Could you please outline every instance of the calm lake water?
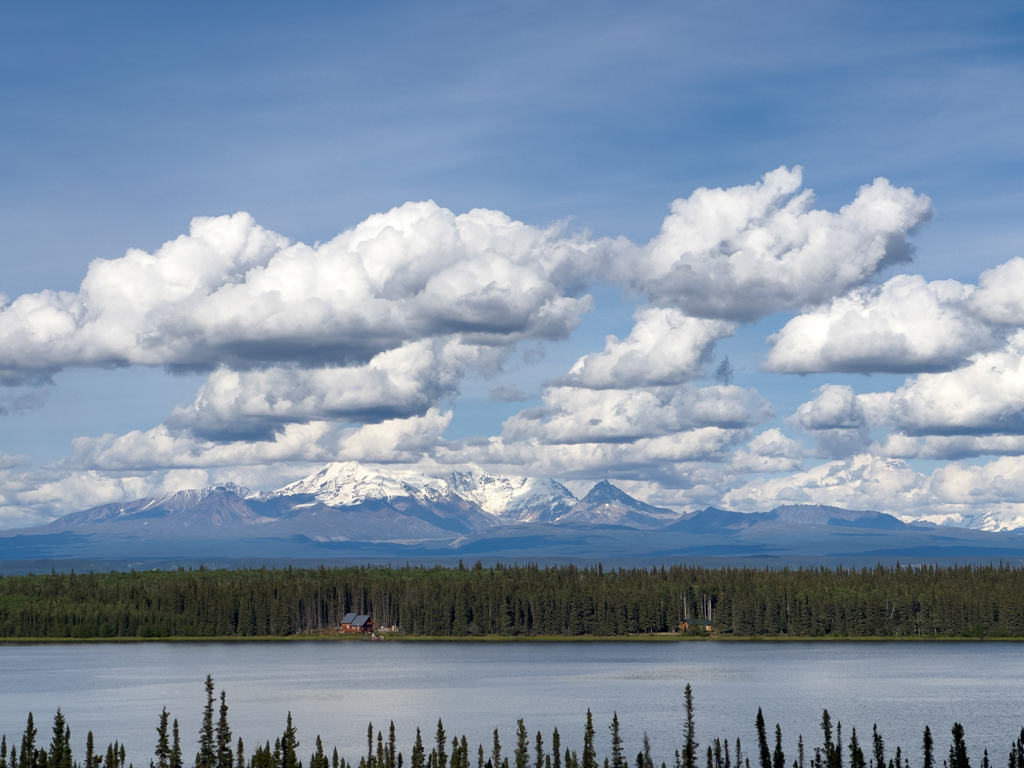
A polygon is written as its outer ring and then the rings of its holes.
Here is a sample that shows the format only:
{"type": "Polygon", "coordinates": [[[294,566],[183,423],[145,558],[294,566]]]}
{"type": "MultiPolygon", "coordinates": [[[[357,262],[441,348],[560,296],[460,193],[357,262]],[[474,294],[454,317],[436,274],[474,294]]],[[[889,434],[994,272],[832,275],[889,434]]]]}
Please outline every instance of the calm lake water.
{"type": "Polygon", "coordinates": [[[531,734],[559,727],[563,745],[580,751],[586,710],[593,710],[601,756],[608,751],[607,725],[617,710],[629,755],[636,756],[644,730],[650,734],[658,762],[669,761],[680,740],[683,686],[689,681],[694,688],[699,740],[704,747],[713,736],[741,737],[748,755],[756,743],[754,720],[760,705],[771,728],[780,721],[789,764],[795,756],[797,734],[802,733],[809,748],[820,743],[819,719],[825,706],[843,724],[845,741],[854,725],[864,744],[877,722],[891,754],[897,745],[910,750],[911,765],[919,765],[921,732],[926,723],[932,728],[940,761],[948,748],[950,727],[956,719],[964,723],[974,764],[986,746],[996,766],[1004,765],[1010,742],[1024,723],[1024,643],[515,643],[501,644],[431,643],[289,642],[240,644],[218,643],[0,646],[0,731],[18,740],[30,709],[48,745],[54,711],[60,706],[68,718],[79,759],[90,729],[100,745],[121,738],[136,766],[149,765],[159,712],[165,705],[180,722],[186,760],[190,765],[204,701],[203,680],[208,672],[227,693],[231,726],[250,752],[258,741],[280,735],[290,710],[298,729],[304,763],[320,733],[328,750],[336,744],[343,755],[357,758],[364,748],[367,721],[385,729],[393,718],[407,763],[417,725],[431,741],[440,716],[450,735],[466,733],[474,749],[482,741],[489,752],[490,731],[499,726],[506,752],[511,754],[517,718],[523,717],[531,734]]]}

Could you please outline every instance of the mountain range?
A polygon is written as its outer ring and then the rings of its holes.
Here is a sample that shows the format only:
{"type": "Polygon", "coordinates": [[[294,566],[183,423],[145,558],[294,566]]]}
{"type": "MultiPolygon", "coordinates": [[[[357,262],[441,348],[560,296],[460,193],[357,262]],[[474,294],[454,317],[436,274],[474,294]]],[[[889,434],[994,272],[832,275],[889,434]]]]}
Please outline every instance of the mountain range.
{"type": "Polygon", "coordinates": [[[500,476],[477,472],[457,472],[436,476],[346,462],[329,464],[312,475],[271,492],[258,492],[230,483],[95,507],[31,528],[0,531],[0,560],[204,558],[263,559],[443,559],[468,555],[541,559],[673,559],[702,557],[800,562],[843,558],[1024,559],[1024,536],[903,521],[883,512],[811,505],[784,505],[763,513],[742,513],[710,508],[686,514],[640,502],[605,480],[598,483],[580,500],[556,480],[500,476]]]}

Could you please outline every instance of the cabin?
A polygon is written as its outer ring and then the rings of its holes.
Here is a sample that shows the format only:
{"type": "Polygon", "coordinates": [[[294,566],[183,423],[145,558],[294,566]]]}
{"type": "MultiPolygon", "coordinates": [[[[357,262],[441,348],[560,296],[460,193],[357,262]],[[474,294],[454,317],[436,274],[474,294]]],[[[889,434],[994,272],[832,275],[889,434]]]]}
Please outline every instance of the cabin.
{"type": "Polygon", "coordinates": [[[678,624],[678,630],[682,632],[688,632],[692,630],[698,631],[701,630],[708,633],[712,633],[714,629],[713,625],[709,622],[705,620],[691,620],[685,619],[678,624]]]}
{"type": "Polygon", "coordinates": [[[345,614],[340,625],[339,630],[343,633],[368,633],[373,631],[374,627],[373,621],[369,615],[358,614],[351,612],[345,614]]]}

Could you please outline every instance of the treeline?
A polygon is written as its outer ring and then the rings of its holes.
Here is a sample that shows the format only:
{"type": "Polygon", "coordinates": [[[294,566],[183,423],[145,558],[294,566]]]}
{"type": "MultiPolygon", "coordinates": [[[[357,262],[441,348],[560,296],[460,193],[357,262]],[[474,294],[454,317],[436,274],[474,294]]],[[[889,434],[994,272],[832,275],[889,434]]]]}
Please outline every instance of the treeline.
{"type": "Polygon", "coordinates": [[[1024,570],[1005,566],[921,567],[878,567],[867,569],[714,569],[680,566],[640,569],[516,566],[468,567],[366,567],[268,570],[187,570],[119,573],[59,574],[0,577],[0,638],[225,637],[283,636],[333,631],[347,612],[370,614],[376,627],[424,636],[620,636],[630,634],[676,632],[687,619],[686,631],[731,636],[846,637],[1024,637],[1024,570]]]}
{"type": "MultiPolygon", "coordinates": [[[[641,747],[632,761],[622,737],[617,713],[613,715],[606,739],[598,739],[591,710],[587,711],[581,750],[564,747],[557,727],[547,743],[541,730],[532,739],[522,719],[518,719],[512,755],[504,754],[498,727],[487,752],[482,744],[472,751],[465,735],[449,740],[444,724],[439,719],[431,748],[418,727],[410,755],[408,768],[497,768],[600,768],[599,753],[607,745],[602,768],[657,768],[648,733],[644,732],[641,747]]],[[[266,740],[248,755],[242,739],[233,740],[225,691],[221,691],[218,708],[212,678],[207,675],[205,704],[194,761],[186,762],[177,720],[165,709],[159,714],[155,747],[149,768],[276,768],[303,768],[297,731],[289,712],[282,735],[266,740]]],[[[661,761],[660,768],[751,768],[752,760],[755,768],[790,768],[782,745],[782,727],[776,723],[772,750],[763,713],[759,708],[755,721],[757,740],[752,757],[745,755],[740,739],[711,739],[702,756],[696,736],[692,689],[688,683],[684,691],[684,720],[673,758],[661,761]]],[[[116,741],[97,752],[91,730],[87,736],[85,754],[80,763],[72,753],[70,728],[59,708],[54,718],[49,749],[41,743],[31,712],[19,744],[0,739],[0,768],[126,768],[126,749],[116,741]]],[[[910,757],[898,745],[891,756],[876,723],[870,736],[860,740],[855,727],[844,745],[842,723],[833,724],[827,709],[821,719],[822,741],[809,755],[801,734],[791,768],[844,768],[844,750],[851,768],[911,768],[910,757]]],[[[340,756],[336,746],[329,756],[319,734],[307,765],[314,768],[405,768],[405,755],[398,751],[396,729],[392,720],[386,736],[369,723],[365,753],[355,765],[340,756]]],[[[954,723],[944,768],[972,768],[962,724],[954,723]]],[[[937,754],[929,726],[924,728],[919,761],[914,768],[935,768],[943,754],[937,754]]],[[[1024,728],[1009,747],[1007,768],[1024,768],[1024,728]]],[[[986,748],[979,768],[992,768],[986,748]]]]}

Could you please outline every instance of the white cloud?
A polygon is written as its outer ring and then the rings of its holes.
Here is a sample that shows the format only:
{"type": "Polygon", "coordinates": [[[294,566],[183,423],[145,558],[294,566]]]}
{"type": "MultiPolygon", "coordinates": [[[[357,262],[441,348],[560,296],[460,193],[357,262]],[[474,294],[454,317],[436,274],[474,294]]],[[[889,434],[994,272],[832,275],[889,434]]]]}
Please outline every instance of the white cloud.
{"type": "Polygon", "coordinates": [[[850,386],[825,384],[818,389],[818,395],[812,400],[801,404],[787,421],[816,438],[820,455],[835,458],[841,458],[863,451],[870,443],[867,420],[862,402],[850,386]]]}
{"type": "Polygon", "coordinates": [[[767,510],[781,504],[796,503],[830,505],[853,509],[874,509],[880,511],[905,510],[926,506],[931,498],[927,491],[927,479],[900,459],[889,459],[863,454],[840,461],[830,462],[790,476],[769,479],[757,478],[725,494],[724,502],[733,507],[752,511],[767,510]]]}
{"type": "Polygon", "coordinates": [[[937,374],[921,374],[892,393],[875,393],[862,399],[873,403],[877,420],[884,413],[886,421],[907,435],[955,435],[1024,434],[1024,331],[1018,331],[1003,350],[976,355],[964,368],[937,374]]]}
{"type": "Polygon", "coordinates": [[[772,428],[758,434],[747,444],[746,448],[738,451],[733,455],[730,466],[731,470],[738,473],[757,472],[794,472],[803,469],[803,460],[808,454],[803,444],[786,436],[777,428],[772,428]]]}
{"type": "Polygon", "coordinates": [[[656,305],[677,307],[689,315],[747,321],[781,310],[822,303],[860,284],[886,266],[907,260],[911,254],[905,237],[931,216],[930,200],[906,188],[895,188],[880,178],[860,189],[854,201],[836,213],[812,209],[813,195],[810,190],[801,191],[801,168],[780,168],[766,175],[760,183],[728,189],[698,189],[689,198],[676,200],[660,234],[638,253],[622,252],[617,263],[621,279],[641,291],[656,305]]]}
{"type": "Polygon", "coordinates": [[[971,302],[977,313],[991,322],[995,323],[1019,326],[1024,325],[1024,259],[1017,257],[994,268],[985,271],[980,275],[978,289],[971,298],[971,302]]]}
{"type": "Polygon", "coordinates": [[[721,385],[701,388],[685,386],[621,390],[593,390],[556,386],[547,390],[542,407],[525,410],[505,421],[503,435],[507,441],[534,438],[546,443],[561,444],[632,441],[644,438],[668,435],[698,428],[712,426],[727,429],[743,429],[771,417],[771,407],[754,391],[735,386],[721,385]]]}
{"type": "Polygon", "coordinates": [[[323,245],[289,244],[284,237],[259,227],[248,214],[194,219],[189,232],[150,254],[133,249],[120,259],[93,261],[78,292],[44,292],[20,296],[0,311],[0,365],[7,382],[34,375],[45,375],[69,366],[100,366],[121,364],[242,367],[277,362],[344,365],[368,360],[378,353],[418,339],[456,334],[467,344],[506,345],[522,339],[565,337],[591,307],[591,299],[567,296],[590,270],[600,270],[608,251],[625,246],[607,241],[593,242],[585,236],[565,237],[559,228],[535,229],[497,212],[478,209],[459,216],[430,202],[408,204],[371,217],[323,245]]]}
{"type": "Polygon", "coordinates": [[[423,414],[441,400],[457,393],[459,383],[469,368],[493,373],[502,360],[504,349],[466,345],[450,340],[421,340],[379,354],[364,366],[307,368],[277,366],[260,370],[236,371],[222,367],[211,374],[189,407],[175,409],[165,422],[172,428],[187,428],[195,435],[217,439],[267,439],[285,424],[325,420],[372,422],[423,414]]]}
{"type": "Polygon", "coordinates": [[[952,462],[925,475],[914,470],[901,460],[864,454],[826,464],[787,477],[767,479],[758,478],[725,494],[725,502],[738,509],[766,510],[785,503],[802,503],[831,505],[851,509],[870,509],[895,514],[905,521],[919,520],[997,530],[1024,526],[1024,457],[1002,457],[981,466],[952,462]]]}
{"type": "Polygon", "coordinates": [[[635,323],[629,337],[621,341],[614,336],[607,336],[604,351],[581,357],[562,381],[564,385],[599,389],[607,389],[680,384],[696,376],[712,350],[715,341],[732,335],[736,329],[735,324],[714,320],[692,318],[675,309],[644,307],[634,314],[635,323]]]}
{"type": "Polygon", "coordinates": [[[794,318],[769,339],[773,346],[763,367],[766,371],[792,373],[831,372],[912,372],[954,369],[976,352],[996,346],[1003,338],[973,312],[973,287],[950,280],[927,283],[920,275],[900,275],[875,288],[860,289],[833,301],[830,305],[794,318]]]}

